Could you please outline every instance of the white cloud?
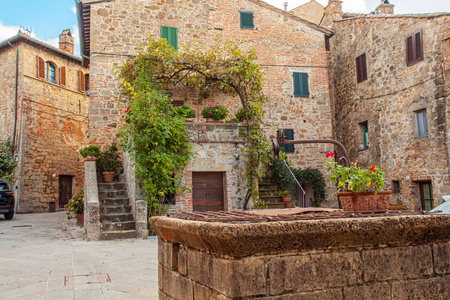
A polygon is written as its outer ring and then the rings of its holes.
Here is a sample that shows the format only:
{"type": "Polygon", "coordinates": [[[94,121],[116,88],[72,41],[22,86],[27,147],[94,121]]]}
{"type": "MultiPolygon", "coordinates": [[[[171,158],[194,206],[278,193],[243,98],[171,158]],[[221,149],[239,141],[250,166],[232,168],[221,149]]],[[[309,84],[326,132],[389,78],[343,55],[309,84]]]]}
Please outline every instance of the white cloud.
{"type": "Polygon", "coordinates": [[[76,8],[75,6],[72,6],[71,9],[74,14],[76,14],[77,13],[76,8]]]}
{"type": "Polygon", "coordinates": [[[80,50],[80,40],[79,29],[77,25],[76,24],[72,26],[72,34],[74,38],[74,55],[80,57],[81,57],[80,50]]]}
{"type": "Polygon", "coordinates": [[[2,24],[2,21],[0,21],[0,42],[1,42],[12,37],[16,35],[20,29],[18,26],[6,26],[2,24]]]}

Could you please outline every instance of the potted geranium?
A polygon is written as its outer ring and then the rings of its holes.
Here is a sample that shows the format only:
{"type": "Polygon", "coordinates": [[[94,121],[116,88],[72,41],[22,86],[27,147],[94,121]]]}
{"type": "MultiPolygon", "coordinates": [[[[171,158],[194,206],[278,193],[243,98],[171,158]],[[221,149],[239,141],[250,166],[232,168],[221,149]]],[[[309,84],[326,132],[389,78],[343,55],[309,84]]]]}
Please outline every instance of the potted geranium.
{"type": "Polygon", "coordinates": [[[290,199],[290,191],[286,190],[285,190],[280,193],[282,197],[282,201],[285,203],[289,203],[290,199]]]}
{"type": "Polygon", "coordinates": [[[186,105],[184,105],[179,108],[180,114],[184,116],[186,118],[186,122],[192,122],[196,115],[196,110],[186,105]]]}
{"type": "Polygon", "coordinates": [[[330,151],[326,156],[330,159],[325,162],[330,165],[329,170],[335,172],[330,177],[332,182],[337,183],[338,193],[344,211],[351,211],[355,212],[360,211],[387,211],[389,206],[389,198],[392,191],[380,191],[384,186],[385,177],[384,174],[379,167],[373,166],[366,168],[360,168],[355,163],[348,167],[340,165],[333,160],[334,152],[330,151]]]}
{"type": "Polygon", "coordinates": [[[201,113],[204,118],[206,118],[207,122],[218,122],[222,123],[225,118],[227,117],[228,113],[227,109],[223,106],[219,105],[214,105],[210,104],[204,108],[201,113]]]}
{"type": "Polygon", "coordinates": [[[81,147],[77,150],[81,156],[87,160],[95,160],[95,157],[98,157],[100,153],[99,148],[96,146],[87,145],[86,147],[81,147]]]}
{"type": "Polygon", "coordinates": [[[82,225],[84,224],[84,205],[83,201],[84,195],[84,190],[82,189],[74,196],[73,197],[66,206],[68,219],[71,220],[74,216],[72,215],[75,215],[77,219],[77,224],[82,225]]]}
{"type": "Polygon", "coordinates": [[[103,176],[104,182],[108,183],[113,181],[116,172],[119,167],[123,166],[119,159],[120,157],[117,146],[113,143],[108,151],[101,151],[98,157],[97,161],[97,165],[99,172],[101,172],[103,176]]]}

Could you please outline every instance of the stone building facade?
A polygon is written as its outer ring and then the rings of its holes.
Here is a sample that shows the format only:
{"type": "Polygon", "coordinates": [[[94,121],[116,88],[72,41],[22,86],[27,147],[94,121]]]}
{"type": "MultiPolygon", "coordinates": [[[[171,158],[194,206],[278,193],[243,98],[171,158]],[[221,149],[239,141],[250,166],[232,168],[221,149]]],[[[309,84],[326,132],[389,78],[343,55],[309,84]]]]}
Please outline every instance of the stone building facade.
{"type": "Polygon", "coordinates": [[[15,181],[16,204],[19,212],[45,212],[62,209],[74,193],[83,187],[84,170],[81,157],[77,152],[78,148],[87,143],[88,120],[87,116],[88,98],[86,92],[88,76],[88,70],[81,67],[81,59],[73,55],[73,38],[69,30],[65,30],[60,37],[60,49],[47,45],[20,32],[15,36],[0,44],[0,86],[0,139],[15,138],[15,155],[18,164],[15,171],[15,181]],[[16,87],[16,47],[18,54],[17,96],[15,92],[16,87]],[[15,106],[17,102],[17,117],[15,117],[15,106]]]}
{"type": "Polygon", "coordinates": [[[336,34],[330,39],[329,63],[332,101],[335,108],[335,119],[334,130],[336,139],[342,142],[349,152],[351,160],[363,166],[377,165],[386,173],[386,189],[392,189],[391,206],[405,206],[411,209],[429,209],[443,201],[442,196],[450,194],[448,113],[449,95],[448,41],[450,36],[450,13],[414,15],[394,15],[394,5],[382,2],[374,14],[350,14],[339,12],[341,1],[330,1],[321,24],[333,29],[336,34]]]}
{"type": "MultiPolygon", "coordinates": [[[[145,41],[149,34],[159,38],[162,27],[176,28],[179,48],[195,39],[205,42],[207,48],[217,36],[220,41],[230,40],[242,43],[242,50],[256,49],[258,60],[267,82],[265,90],[269,100],[265,108],[266,116],[268,137],[274,138],[277,128],[294,129],[294,139],[332,138],[331,111],[328,80],[327,58],[325,48],[325,37],[333,33],[329,30],[258,0],[208,1],[126,1],[122,0],[100,1],[83,0],[77,3],[84,66],[89,66],[91,76],[89,114],[89,142],[103,147],[115,141],[117,128],[122,122],[121,117],[128,104],[123,98],[118,106],[120,95],[120,83],[116,78],[115,67],[120,66],[129,56],[137,53],[136,43],[145,41]],[[294,73],[305,74],[308,92],[294,95],[294,73]],[[252,19],[252,26],[241,26],[243,14],[252,19]]],[[[294,152],[287,154],[295,167],[318,168],[325,174],[324,155],[333,147],[324,145],[314,146],[296,146],[294,152]]],[[[189,184],[192,180],[192,172],[201,170],[228,173],[227,158],[235,146],[231,144],[225,157],[210,155],[214,160],[206,161],[201,155],[195,158],[186,171],[185,181],[189,184]]],[[[223,104],[230,110],[230,119],[241,106],[240,102],[236,97],[212,91],[210,95],[200,103],[200,109],[209,104],[223,104]]],[[[173,91],[172,99],[196,107],[197,101],[194,91],[173,91]]],[[[225,194],[229,202],[224,208],[238,207],[232,200],[243,196],[236,190],[225,188],[225,194]]],[[[183,209],[192,211],[192,194],[181,195],[183,209]]],[[[195,145],[206,153],[214,152],[221,153],[220,145],[195,145]]],[[[328,188],[329,200],[336,197],[330,182],[328,188]]],[[[226,176],[227,180],[235,180],[234,176],[226,176]]],[[[211,125],[202,125],[198,128],[209,128],[211,125]]],[[[220,132],[225,128],[217,127],[216,131],[220,132]]]]}

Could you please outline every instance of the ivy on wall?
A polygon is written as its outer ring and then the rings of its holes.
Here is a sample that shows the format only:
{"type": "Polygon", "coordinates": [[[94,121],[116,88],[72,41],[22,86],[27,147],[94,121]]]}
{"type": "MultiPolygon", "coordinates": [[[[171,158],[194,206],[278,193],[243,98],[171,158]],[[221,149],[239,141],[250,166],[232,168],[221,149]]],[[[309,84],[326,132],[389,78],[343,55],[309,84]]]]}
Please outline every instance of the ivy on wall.
{"type": "Polygon", "coordinates": [[[262,106],[268,98],[262,91],[264,84],[263,76],[258,64],[254,63],[257,57],[254,50],[250,50],[246,53],[239,49],[240,44],[229,41],[220,42],[218,37],[212,47],[207,48],[203,42],[195,41],[177,51],[163,39],[156,40],[151,35],[146,43],[139,45],[139,54],[126,62],[119,70],[118,74],[123,82],[123,92],[130,100],[129,111],[125,118],[128,124],[122,130],[123,145],[133,154],[137,174],[143,182],[152,211],[157,210],[159,197],[167,193],[177,192],[181,189],[180,182],[182,170],[193,156],[192,147],[187,141],[186,124],[183,116],[175,115],[169,99],[165,96],[165,92],[180,86],[195,89],[201,95],[206,96],[213,88],[239,97],[249,126],[248,134],[249,146],[245,151],[248,155],[247,170],[247,185],[253,198],[255,207],[265,207],[258,196],[257,181],[265,175],[263,165],[270,162],[271,146],[263,131],[263,113],[262,106]],[[173,174],[179,174],[171,178],[173,174]]]}
{"type": "Polygon", "coordinates": [[[13,175],[14,169],[16,165],[14,158],[12,154],[13,149],[13,145],[9,139],[4,141],[0,140],[0,178],[1,178],[9,184],[11,189],[13,181],[13,175]]]}

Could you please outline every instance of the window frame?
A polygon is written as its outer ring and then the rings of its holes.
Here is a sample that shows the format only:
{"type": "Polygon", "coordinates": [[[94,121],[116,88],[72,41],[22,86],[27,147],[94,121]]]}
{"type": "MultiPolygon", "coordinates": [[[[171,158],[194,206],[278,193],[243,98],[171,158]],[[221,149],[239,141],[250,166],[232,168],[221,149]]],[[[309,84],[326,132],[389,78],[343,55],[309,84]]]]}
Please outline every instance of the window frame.
{"type": "Polygon", "coordinates": [[[309,73],[305,72],[293,72],[293,87],[294,97],[299,97],[308,98],[310,97],[309,80],[309,73]],[[304,85],[304,80],[306,80],[306,85],[304,85]],[[298,81],[298,85],[296,85],[297,80],[298,81]],[[298,87],[298,89],[295,88],[298,87]]]}
{"type": "MultiPolygon", "coordinates": [[[[280,150],[286,153],[295,153],[295,148],[294,144],[286,144],[284,145],[280,145],[280,150]]],[[[285,135],[285,140],[294,140],[294,129],[288,128],[284,129],[283,128],[285,135]]]]}
{"type": "Polygon", "coordinates": [[[44,79],[49,82],[55,84],[57,83],[57,77],[56,75],[57,71],[56,71],[57,69],[55,64],[49,61],[46,61],[44,67],[45,73],[45,77],[44,79]],[[53,79],[49,78],[49,67],[52,67],[53,69],[53,79]]]}
{"type": "Polygon", "coordinates": [[[417,63],[424,60],[423,44],[423,32],[424,31],[420,30],[408,35],[405,39],[405,40],[406,63],[408,67],[417,63]],[[409,49],[408,44],[408,39],[410,39],[411,37],[411,50],[409,49]],[[417,50],[420,49],[420,56],[418,55],[417,50]],[[417,38],[417,34],[418,35],[420,40],[418,43],[417,38]],[[411,59],[410,61],[410,57],[411,55],[411,59]]]}
{"type": "Polygon", "coordinates": [[[366,121],[359,123],[359,124],[362,135],[362,143],[363,147],[362,150],[368,149],[369,148],[368,125],[368,121],[366,121]]]}
{"type": "Polygon", "coordinates": [[[422,108],[424,109],[420,109],[413,112],[414,114],[414,127],[415,137],[418,138],[427,137],[428,135],[428,127],[427,112],[427,108],[422,108]],[[421,114],[424,117],[420,118],[421,114]]]}
{"type": "Polygon", "coordinates": [[[355,58],[355,63],[356,71],[357,83],[360,83],[365,81],[368,79],[367,64],[367,56],[365,51],[364,53],[360,55],[355,58]]]}
{"type": "Polygon", "coordinates": [[[239,11],[240,15],[240,28],[243,29],[254,29],[255,27],[254,16],[254,12],[250,11],[239,11]],[[245,15],[250,15],[252,19],[252,24],[251,26],[245,25],[243,25],[243,16],[245,15]]]}
{"type": "Polygon", "coordinates": [[[160,26],[160,38],[163,38],[167,40],[168,45],[170,45],[175,48],[176,51],[178,51],[178,42],[179,38],[178,33],[178,29],[177,27],[165,26],[160,26]],[[176,36],[176,40],[175,47],[172,43],[172,36],[171,31],[174,30],[175,30],[176,36]],[[163,28],[167,28],[168,30],[168,36],[167,38],[163,37],[163,28]]]}
{"type": "Polygon", "coordinates": [[[392,192],[393,194],[397,194],[401,193],[401,189],[400,182],[399,180],[393,180],[392,183],[392,192]]]}

